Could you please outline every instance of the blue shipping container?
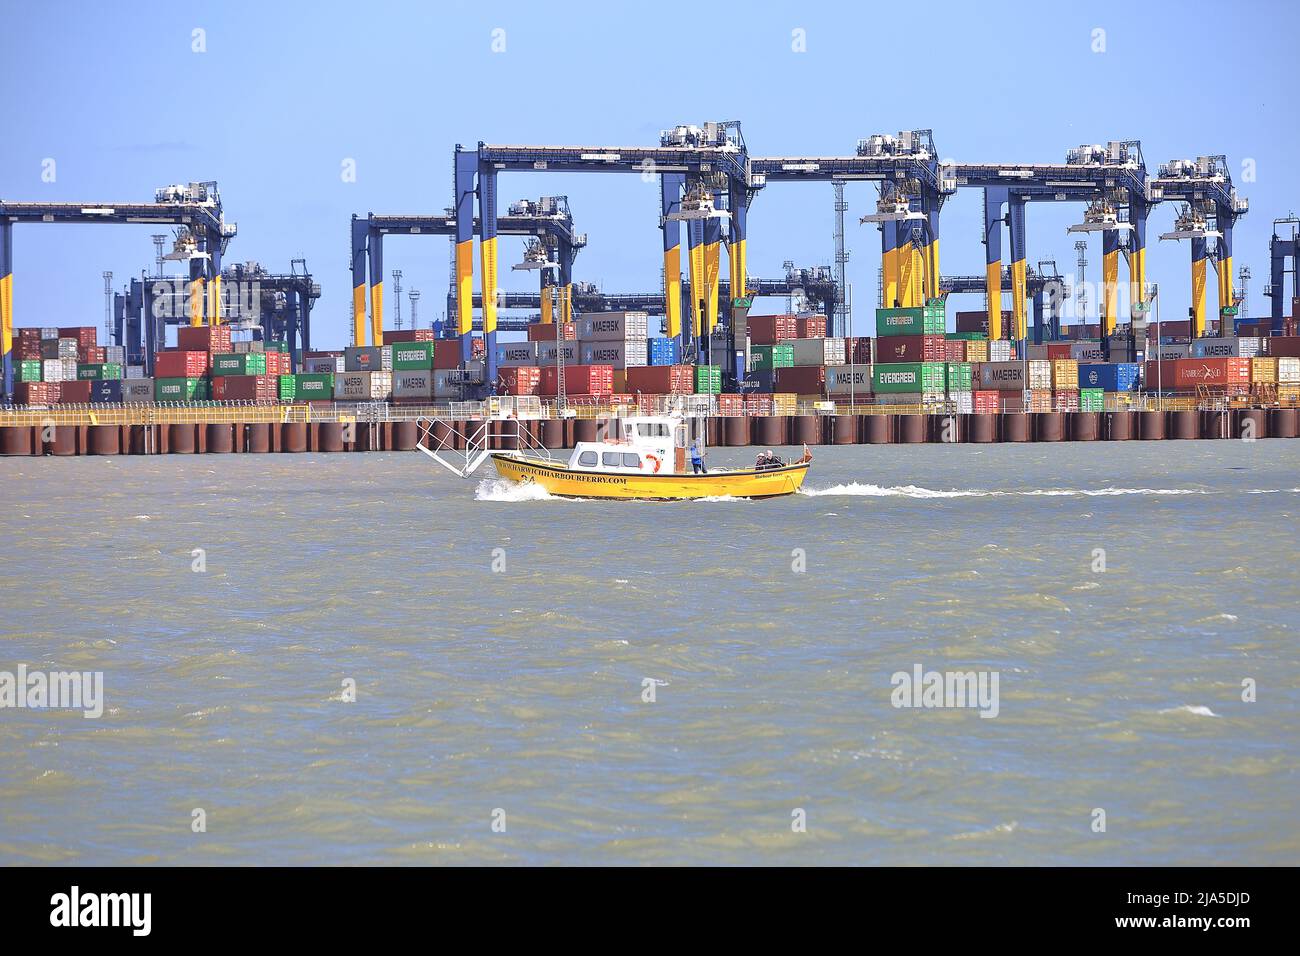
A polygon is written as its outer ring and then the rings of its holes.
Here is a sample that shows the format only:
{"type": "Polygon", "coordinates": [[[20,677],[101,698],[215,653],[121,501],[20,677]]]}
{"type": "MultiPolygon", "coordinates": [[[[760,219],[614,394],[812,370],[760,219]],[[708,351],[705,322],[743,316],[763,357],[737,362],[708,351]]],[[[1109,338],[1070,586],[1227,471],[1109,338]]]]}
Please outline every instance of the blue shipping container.
{"type": "Polygon", "coordinates": [[[91,392],[90,399],[91,403],[120,403],[122,399],[122,384],[120,380],[91,380],[91,392]]]}
{"type": "Polygon", "coordinates": [[[1080,363],[1078,371],[1080,388],[1100,388],[1107,392],[1116,392],[1133,390],[1138,387],[1140,367],[1137,363],[1080,363]]]}
{"type": "Polygon", "coordinates": [[[680,364],[680,341],[675,338],[658,337],[647,339],[647,352],[648,364],[652,366],[659,366],[680,364]]]}

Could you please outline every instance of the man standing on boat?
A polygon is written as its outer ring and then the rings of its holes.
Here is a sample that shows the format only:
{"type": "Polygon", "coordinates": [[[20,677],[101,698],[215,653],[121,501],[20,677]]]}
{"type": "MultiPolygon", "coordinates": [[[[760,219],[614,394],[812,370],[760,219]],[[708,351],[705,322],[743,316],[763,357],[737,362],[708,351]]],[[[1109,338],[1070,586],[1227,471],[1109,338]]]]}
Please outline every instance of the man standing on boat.
{"type": "Polygon", "coordinates": [[[698,440],[693,440],[690,446],[690,454],[693,470],[695,474],[707,473],[707,469],[704,464],[701,452],[699,446],[698,440]]]}

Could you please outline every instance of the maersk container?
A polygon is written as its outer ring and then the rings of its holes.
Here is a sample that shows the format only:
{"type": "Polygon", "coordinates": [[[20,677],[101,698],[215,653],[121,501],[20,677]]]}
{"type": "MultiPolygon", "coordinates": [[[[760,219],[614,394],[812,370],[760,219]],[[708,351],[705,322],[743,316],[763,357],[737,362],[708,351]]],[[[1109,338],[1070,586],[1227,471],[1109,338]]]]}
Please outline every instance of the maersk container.
{"type": "Polygon", "coordinates": [[[903,308],[881,308],[876,310],[876,333],[879,338],[898,335],[944,335],[946,319],[943,307],[924,306],[903,308]]]}
{"type": "Polygon", "coordinates": [[[372,371],[370,372],[346,372],[335,377],[334,397],[339,400],[362,401],[378,401],[386,399],[392,393],[392,373],[387,371],[372,371]]]}
{"type": "Polygon", "coordinates": [[[580,341],[580,364],[589,365],[609,365],[617,369],[647,365],[647,348],[645,340],[631,339],[627,340],[612,340],[580,341]]]}
{"type": "Polygon", "coordinates": [[[973,391],[973,365],[967,361],[960,363],[946,363],[946,388],[949,393],[969,392],[973,391]]]}
{"type": "Polygon", "coordinates": [[[1191,357],[1191,345],[1186,343],[1164,343],[1153,349],[1148,349],[1148,360],[1157,359],[1163,361],[1171,361],[1191,357]],[[1156,354],[1152,355],[1153,350],[1156,354]]]}
{"type": "Polygon", "coordinates": [[[1081,389],[1099,389],[1105,392],[1119,392],[1135,390],[1138,386],[1140,378],[1140,366],[1136,363],[1084,363],[1079,365],[1078,374],[1078,382],[1081,389]]]}
{"type": "Polygon", "coordinates": [[[826,368],[825,389],[827,395],[831,397],[863,396],[864,398],[872,394],[872,367],[868,365],[845,365],[826,368]]]}
{"type": "Polygon", "coordinates": [[[265,353],[231,353],[218,353],[213,355],[211,368],[213,376],[240,376],[251,375],[256,376],[265,375],[267,366],[265,353]]]}
{"type": "Polygon", "coordinates": [[[129,403],[141,403],[147,404],[155,402],[155,381],[151,378],[129,378],[122,381],[122,401],[129,403]]]}
{"type": "Polygon", "coordinates": [[[884,394],[918,393],[941,396],[945,393],[946,383],[946,374],[945,363],[926,362],[924,363],[899,363],[877,364],[872,366],[872,389],[875,394],[884,394]]]}
{"type": "Polygon", "coordinates": [[[1261,339],[1257,337],[1225,337],[1211,338],[1197,338],[1192,343],[1192,356],[1198,358],[1214,358],[1233,357],[1254,358],[1262,353],[1261,339]]]}
{"type": "Polygon", "coordinates": [[[538,342],[538,357],[537,364],[544,367],[557,365],[557,355],[563,345],[563,359],[566,365],[573,365],[580,364],[580,346],[576,341],[571,340],[561,343],[553,342],[538,342]]]}
{"type": "Polygon", "coordinates": [[[430,341],[418,341],[416,342],[400,342],[387,346],[391,351],[391,367],[393,371],[401,371],[408,370],[413,371],[432,370],[433,365],[434,343],[430,341]]]}
{"type": "Polygon", "coordinates": [[[304,357],[302,365],[304,372],[311,373],[340,373],[345,371],[345,362],[343,356],[313,356],[311,357],[304,357]]]}
{"type": "Polygon", "coordinates": [[[424,398],[433,399],[433,369],[424,370],[413,370],[397,371],[393,373],[392,393],[394,398],[410,399],[415,398],[424,398]]]}
{"type": "Polygon", "coordinates": [[[510,367],[533,366],[537,364],[538,354],[538,343],[533,341],[525,341],[501,344],[497,344],[497,367],[510,367]]]}
{"type": "Polygon", "coordinates": [[[1072,343],[1070,350],[1071,358],[1080,362],[1102,362],[1105,357],[1101,341],[1079,341],[1072,343]]]}
{"type": "Polygon", "coordinates": [[[771,371],[778,368],[790,367],[794,365],[794,351],[790,342],[776,345],[752,345],[750,351],[749,371],[771,371]]]}
{"type": "Polygon", "coordinates": [[[189,402],[209,399],[209,384],[207,378],[191,377],[182,378],[172,377],[164,377],[155,379],[155,399],[159,402],[189,402]]]}
{"type": "Polygon", "coordinates": [[[577,336],[579,340],[591,342],[600,341],[621,342],[645,340],[648,334],[648,313],[641,311],[624,311],[585,315],[577,322],[577,336]]]}
{"type": "Polygon", "coordinates": [[[992,361],[979,364],[980,387],[983,390],[1020,391],[1026,388],[1025,363],[1017,361],[992,361]]]}

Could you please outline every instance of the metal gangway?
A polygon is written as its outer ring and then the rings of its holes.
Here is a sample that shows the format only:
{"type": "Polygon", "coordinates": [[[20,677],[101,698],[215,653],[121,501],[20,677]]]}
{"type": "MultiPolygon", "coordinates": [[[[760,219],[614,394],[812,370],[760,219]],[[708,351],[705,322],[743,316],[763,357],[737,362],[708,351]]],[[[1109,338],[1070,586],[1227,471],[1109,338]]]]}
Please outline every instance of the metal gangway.
{"type": "Polygon", "coordinates": [[[514,450],[546,462],[554,461],[549,451],[526,428],[523,420],[511,414],[479,420],[424,418],[416,420],[420,432],[416,449],[457,476],[468,479],[479,469],[492,453],[494,440],[511,439],[515,444],[514,450]],[[463,442],[463,448],[455,448],[457,437],[463,442]]]}

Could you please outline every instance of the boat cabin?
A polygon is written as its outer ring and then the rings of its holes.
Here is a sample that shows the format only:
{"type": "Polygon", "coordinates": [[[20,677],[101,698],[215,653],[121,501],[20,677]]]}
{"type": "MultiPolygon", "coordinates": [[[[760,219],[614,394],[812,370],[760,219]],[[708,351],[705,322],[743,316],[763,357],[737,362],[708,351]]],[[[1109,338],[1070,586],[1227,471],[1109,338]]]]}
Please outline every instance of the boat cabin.
{"type": "MultiPolygon", "coordinates": [[[[610,429],[619,432],[596,442],[577,442],[569,461],[569,468],[573,470],[620,474],[682,474],[689,470],[687,449],[690,443],[690,430],[686,421],[665,416],[643,416],[610,420],[610,429]]],[[[701,436],[698,441],[703,452],[704,444],[701,436]]]]}

